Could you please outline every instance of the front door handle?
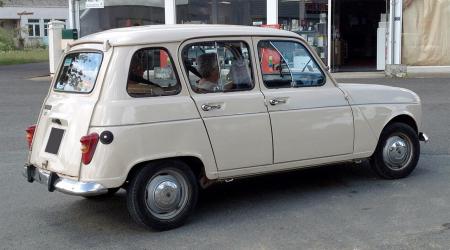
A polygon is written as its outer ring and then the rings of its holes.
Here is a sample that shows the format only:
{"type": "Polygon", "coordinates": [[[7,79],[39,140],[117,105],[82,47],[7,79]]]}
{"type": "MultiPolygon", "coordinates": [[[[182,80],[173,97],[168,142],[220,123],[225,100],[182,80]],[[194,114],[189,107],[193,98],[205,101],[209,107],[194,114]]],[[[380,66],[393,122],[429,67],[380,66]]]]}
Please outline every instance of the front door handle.
{"type": "Polygon", "coordinates": [[[203,111],[208,111],[221,109],[222,106],[219,104],[203,104],[201,107],[203,111]]]}
{"type": "Polygon", "coordinates": [[[275,99],[270,99],[269,102],[272,106],[280,104],[285,104],[287,102],[286,99],[274,98],[275,99]]]}

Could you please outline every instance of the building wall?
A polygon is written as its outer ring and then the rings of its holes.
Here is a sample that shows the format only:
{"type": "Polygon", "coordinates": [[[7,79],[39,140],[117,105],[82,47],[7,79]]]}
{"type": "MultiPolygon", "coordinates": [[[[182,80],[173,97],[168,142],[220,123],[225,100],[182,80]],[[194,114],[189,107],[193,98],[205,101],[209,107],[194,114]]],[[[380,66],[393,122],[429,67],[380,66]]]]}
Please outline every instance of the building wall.
{"type": "Polygon", "coordinates": [[[0,24],[3,28],[11,30],[18,29],[20,26],[22,30],[22,36],[25,40],[25,45],[32,46],[42,44],[47,44],[47,40],[45,35],[44,24],[45,26],[44,20],[63,20],[67,21],[69,17],[68,5],[68,1],[57,1],[59,0],[51,1],[24,0],[6,1],[4,0],[4,6],[0,8],[0,24]],[[39,30],[39,36],[35,37],[28,37],[28,24],[30,19],[38,20],[39,30]],[[24,15],[20,18],[18,13],[33,13],[29,15],[24,15]]]}

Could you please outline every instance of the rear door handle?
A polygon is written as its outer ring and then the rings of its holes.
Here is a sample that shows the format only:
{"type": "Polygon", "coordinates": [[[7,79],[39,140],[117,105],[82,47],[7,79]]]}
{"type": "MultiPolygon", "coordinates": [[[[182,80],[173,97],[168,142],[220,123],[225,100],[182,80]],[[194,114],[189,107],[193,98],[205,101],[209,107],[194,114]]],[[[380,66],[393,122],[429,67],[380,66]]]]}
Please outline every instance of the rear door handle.
{"type": "Polygon", "coordinates": [[[208,111],[221,109],[222,105],[220,104],[203,104],[201,107],[203,111],[208,111]]]}
{"type": "Polygon", "coordinates": [[[272,99],[270,99],[269,102],[272,106],[280,104],[286,104],[287,100],[286,102],[286,99],[276,98],[272,99]]]}

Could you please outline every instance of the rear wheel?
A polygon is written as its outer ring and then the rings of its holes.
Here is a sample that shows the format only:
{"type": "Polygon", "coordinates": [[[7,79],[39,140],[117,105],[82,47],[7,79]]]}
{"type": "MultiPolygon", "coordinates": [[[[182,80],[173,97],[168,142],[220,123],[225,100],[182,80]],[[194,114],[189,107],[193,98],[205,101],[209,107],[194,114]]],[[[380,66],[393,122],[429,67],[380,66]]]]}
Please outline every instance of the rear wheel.
{"type": "Polygon", "coordinates": [[[418,162],[420,151],[420,145],[418,135],[415,130],[406,124],[402,123],[394,123],[387,126],[382,132],[376,150],[371,159],[371,164],[373,169],[380,177],[388,179],[395,179],[407,177],[415,168],[418,162]]]}
{"type": "Polygon", "coordinates": [[[198,195],[198,188],[196,178],[188,165],[181,161],[170,160],[152,163],[140,170],[130,182],[127,191],[127,204],[128,210],[132,218],[139,224],[147,226],[157,230],[166,230],[178,227],[182,225],[193,211],[195,207],[198,195]]]}

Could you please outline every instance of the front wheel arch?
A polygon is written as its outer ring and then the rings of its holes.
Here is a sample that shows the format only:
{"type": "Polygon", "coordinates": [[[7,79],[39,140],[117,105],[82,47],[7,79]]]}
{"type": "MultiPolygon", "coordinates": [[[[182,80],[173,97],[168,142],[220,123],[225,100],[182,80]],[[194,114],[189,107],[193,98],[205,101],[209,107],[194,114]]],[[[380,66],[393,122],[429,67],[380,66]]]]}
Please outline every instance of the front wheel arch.
{"type": "Polygon", "coordinates": [[[398,115],[389,120],[389,121],[383,128],[383,130],[394,123],[402,123],[407,125],[414,129],[417,134],[419,133],[417,123],[413,117],[407,114],[400,114],[402,115],[398,115]]]}

